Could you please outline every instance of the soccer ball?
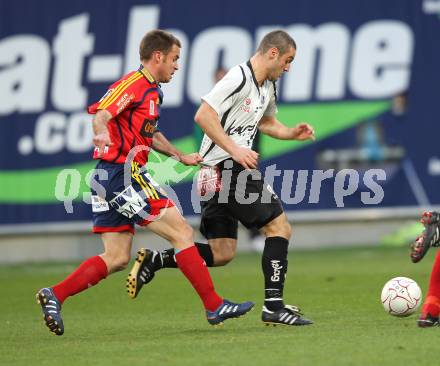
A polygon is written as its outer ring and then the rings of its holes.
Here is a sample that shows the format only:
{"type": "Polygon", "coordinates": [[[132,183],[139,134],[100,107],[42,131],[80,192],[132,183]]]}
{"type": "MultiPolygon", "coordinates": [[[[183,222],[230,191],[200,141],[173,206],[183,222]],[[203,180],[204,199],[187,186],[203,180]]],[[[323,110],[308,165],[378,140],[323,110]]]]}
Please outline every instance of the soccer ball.
{"type": "Polygon", "coordinates": [[[409,278],[403,277],[397,277],[388,281],[382,289],[381,300],[385,310],[390,314],[394,316],[403,317],[410,315],[415,312],[420,305],[422,297],[421,289],[415,281],[409,278]]]}

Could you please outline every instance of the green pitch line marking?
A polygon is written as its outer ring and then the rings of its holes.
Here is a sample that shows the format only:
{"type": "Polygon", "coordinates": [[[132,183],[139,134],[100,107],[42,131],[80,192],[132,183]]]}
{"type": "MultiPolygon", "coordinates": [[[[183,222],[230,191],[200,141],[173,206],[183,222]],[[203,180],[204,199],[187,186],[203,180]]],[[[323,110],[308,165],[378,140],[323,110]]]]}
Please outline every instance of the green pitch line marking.
{"type": "MultiPolygon", "coordinates": [[[[388,110],[390,106],[389,101],[356,101],[354,102],[343,102],[297,105],[280,105],[277,117],[288,126],[293,126],[302,121],[311,123],[315,130],[317,141],[324,139],[364,121],[375,117],[388,110]]],[[[58,202],[55,197],[55,185],[57,176],[62,169],[74,169],[78,170],[82,178],[80,186],[80,194],[78,199],[82,199],[82,192],[88,192],[89,188],[84,179],[87,173],[96,165],[95,161],[81,163],[42,169],[9,171],[0,171],[0,204],[46,204],[58,202]]],[[[192,167],[187,167],[173,160],[165,160],[165,157],[159,154],[151,154],[149,163],[150,171],[154,179],[160,183],[170,184],[190,181],[198,168],[192,167]]],[[[261,159],[266,160],[298,149],[306,146],[312,142],[283,141],[275,140],[263,134],[261,142],[261,159]]],[[[172,141],[180,150],[189,153],[197,150],[195,139],[191,135],[172,141]]]]}

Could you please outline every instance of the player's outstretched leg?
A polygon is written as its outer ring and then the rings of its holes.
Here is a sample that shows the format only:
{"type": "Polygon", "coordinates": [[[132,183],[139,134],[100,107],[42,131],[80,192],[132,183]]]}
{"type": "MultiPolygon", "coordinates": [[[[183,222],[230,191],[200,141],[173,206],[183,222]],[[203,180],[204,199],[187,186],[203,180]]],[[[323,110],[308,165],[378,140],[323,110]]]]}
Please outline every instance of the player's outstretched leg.
{"type": "Polygon", "coordinates": [[[208,322],[212,325],[218,325],[227,319],[240,317],[250,311],[255,304],[251,302],[239,303],[234,303],[221,298],[216,292],[209,272],[203,260],[195,246],[192,246],[185,249],[181,250],[176,254],[176,258],[179,268],[199,295],[204,305],[206,312],[208,322]]]}
{"type": "Polygon", "coordinates": [[[37,300],[40,304],[42,308],[46,324],[52,332],[58,335],[64,334],[64,328],[60,312],[62,304],[69,297],[89,289],[107,277],[111,273],[124,269],[129,260],[129,255],[131,247],[132,235],[130,232],[109,232],[102,235],[105,251],[102,255],[89,258],[83,262],[68,276],[56,285],[42,289],[37,292],[37,300]]]}
{"type": "MultiPolygon", "coordinates": [[[[174,248],[165,249],[161,252],[145,248],[141,248],[137,253],[135,262],[127,278],[126,282],[127,292],[129,297],[136,298],[143,286],[152,281],[157,271],[163,268],[178,268],[175,258],[175,252],[174,248]]],[[[198,250],[200,255],[203,259],[208,267],[214,266],[214,260],[212,251],[210,245],[196,242],[195,245],[198,250]]]]}
{"type": "Polygon", "coordinates": [[[440,244],[440,213],[436,212],[424,212],[422,216],[421,221],[425,227],[423,233],[411,245],[410,257],[413,263],[421,261],[426,254],[430,247],[438,247],[440,244]]]}
{"type": "Polygon", "coordinates": [[[45,322],[50,331],[59,336],[64,333],[64,327],[63,322],[61,316],[61,304],[56,297],[53,292],[51,288],[44,288],[39,290],[36,295],[37,301],[41,306],[43,313],[45,322]]]}
{"type": "Polygon", "coordinates": [[[300,326],[313,324],[312,321],[302,317],[303,314],[301,313],[299,308],[293,305],[284,305],[284,307],[276,311],[271,311],[264,306],[263,305],[262,320],[266,325],[275,325],[300,326]]]}
{"type": "Polygon", "coordinates": [[[266,324],[294,326],[307,325],[314,324],[310,320],[303,318],[301,313],[298,307],[291,305],[285,305],[283,299],[284,286],[288,265],[287,255],[289,242],[287,238],[291,237],[291,228],[284,213],[270,222],[263,228],[266,235],[265,245],[262,257],[262,268],[264,276],[265,288],[265,299],[262,314],[262,321],[266,324]]]}
{"type": "Polygon", "coordinates": [[[223,303],[214,311],[207,310],[206,313],[208,322],[212,325],[218,325],[222,324],[225,320],[233,318],[237,318],[245,314],[251,310],[255,305],[253,302],[235,303],[225,299],[223,299],[223,303]]]}

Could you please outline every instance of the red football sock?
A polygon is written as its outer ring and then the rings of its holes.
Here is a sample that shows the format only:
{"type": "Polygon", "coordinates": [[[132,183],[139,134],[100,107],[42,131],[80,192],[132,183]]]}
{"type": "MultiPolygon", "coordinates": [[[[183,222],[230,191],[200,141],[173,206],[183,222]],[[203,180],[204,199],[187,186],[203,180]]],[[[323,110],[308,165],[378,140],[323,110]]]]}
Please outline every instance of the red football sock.
{"type": "Polygon", "coordinates": [[[430,278],[429,289],[423,307],[422,312],[426,314],[426,313],[430,313],[433,317],[438,317],[440,313],[440,251],[438,251],[435,260],[431,274],[430,278]]]}
{"type": "Polygon", "coordinates": [[[106,278],[108,273],[107,266],[103,259],[99,256],[95,256],[86,260],[72,273],[60,283],[52,287],[54,294],[61,303],[68,297],[76,294],[96,284],[103,279],[106,278]]]}
{"type": "Polygon", "coordinates": [[[221,305],[223,301],[215,291],[211,277],[205,263],[199,254],[196,246],[191,246],[175,254],[177,264],[179,268],[190,282],[199,295],[204,304],[205,309],[212,311],[216,310],[221,305]]]}

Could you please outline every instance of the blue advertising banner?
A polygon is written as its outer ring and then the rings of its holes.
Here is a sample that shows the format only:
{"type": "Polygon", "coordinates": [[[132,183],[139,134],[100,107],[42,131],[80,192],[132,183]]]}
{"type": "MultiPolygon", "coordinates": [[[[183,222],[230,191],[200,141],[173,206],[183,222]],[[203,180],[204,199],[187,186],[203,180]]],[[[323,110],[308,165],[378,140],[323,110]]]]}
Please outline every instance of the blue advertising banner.
{"type": "MultiPolygon", "coordinates": [[[[169,30],[179,38],[182,44],[180,69],[170,84],[162,85],[165,97],[160,125],[161,131],[181,149],[188,152],[198,151],[200,134],[194,126],[193,117],[202,96],[214,86],[214,74],[218,68],[227,69],[250,58],[264,34],[280,27],[289,32],[298,44],[297,55],[290,72],[278,82],[279,119],[291,127],[302,120],[313,124],[318,141],[304,143],[275,140],[266,136],[259,138],[260,169],[274,179],[270,182],[288,210],[329,209],[372,207],[391,207],[440,204],[440,167],[438,110],[440,77],[440,0],[378,0],[305,0],[272,2],[270,7],[253,1],[190,2],[115,0],[65,2],[18,0],[13,2],[0,1],[0,123],[2,127],[0,151],[0,225],[87,220],[91,218],[88,191],[89,172],[93,169],[91,116],[86,113],[86,106],[100,99],[110,84],[125,73],[139,66],[138,48],[141,37],[149,30],[159,28],[169,30]]],[[[194,170],[154,155],[149,170],[155,179],[172,187],[185,214],[196,214],[199,206],[191,194],[194,170]]]]}

